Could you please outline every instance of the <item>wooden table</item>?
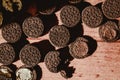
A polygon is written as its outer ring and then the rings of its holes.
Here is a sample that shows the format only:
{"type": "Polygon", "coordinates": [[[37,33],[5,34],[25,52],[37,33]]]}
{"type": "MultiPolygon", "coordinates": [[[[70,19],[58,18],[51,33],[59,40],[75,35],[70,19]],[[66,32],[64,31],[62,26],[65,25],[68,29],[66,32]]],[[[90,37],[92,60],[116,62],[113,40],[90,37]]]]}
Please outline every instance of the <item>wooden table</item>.
{"type": "MultiPolygon", "coordinates": [[[[109,43],[103,42],[99,36],[98,32],[98,28],[90,28],[83,24],[84,31],[84,35],[86,35],[90,36],[96,40],[97,42],[97,48],[95,52],[90,56],[86,58],[82,59],[75,59],[71,61],[70,66],[72,66],[76,69],[74,75],[73,73],[73,77],[67,80],[120,80],[120,41],[115,42],[111,43],[109,43]]],[[[40,66],[42,70],[42,76],[41,80],[66,80],[65,78],[61,77],[61,76],[58,72],[57,74],[49,72],[46,67],[44,63],[39,63],[40,66]]],[[[103,0],[86,0],[94,4],[101,2],[103,0]]],[[[19,61],[12,63],[16,65],[18,66],[16,67],[19,67],[24,64],[19,60],[19,61]]],[[[0,43],[4,42],[4,41],[1,37],[0,35],[0,43]]]]}

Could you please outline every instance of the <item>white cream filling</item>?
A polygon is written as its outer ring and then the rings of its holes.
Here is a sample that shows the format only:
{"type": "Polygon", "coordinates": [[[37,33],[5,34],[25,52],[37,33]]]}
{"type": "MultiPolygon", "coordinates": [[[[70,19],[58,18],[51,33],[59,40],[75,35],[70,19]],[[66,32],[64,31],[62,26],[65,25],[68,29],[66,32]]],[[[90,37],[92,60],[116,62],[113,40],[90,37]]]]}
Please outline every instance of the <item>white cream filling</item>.
{"type": "Polygon", "coordinates": [[[16,74],[17,80],[32,80],[33,76],[32,72],[30,70],[26,68],[22,68],[20,69],[16,72],[16,74]]]}

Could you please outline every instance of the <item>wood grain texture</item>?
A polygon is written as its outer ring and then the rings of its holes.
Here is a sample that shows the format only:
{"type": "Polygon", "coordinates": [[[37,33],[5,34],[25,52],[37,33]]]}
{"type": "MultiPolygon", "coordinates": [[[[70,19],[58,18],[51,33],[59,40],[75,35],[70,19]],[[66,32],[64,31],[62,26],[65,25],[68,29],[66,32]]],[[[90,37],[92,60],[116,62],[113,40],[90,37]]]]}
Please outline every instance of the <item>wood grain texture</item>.
{"type": "MultiPolygon", "coordinates": [[[[99,36],[98,32],[98,28],[90,28],[83,24],[84,31],[84,35],[86,35],[90,36],[96,40],[97,40],[97,48],[95,52],[90,56],[86,58],[82,59],[75,59],[71,61],[70,66],[72,66],[76,69],[74,75],[73,73],[73,77],[67,80],[70,80],[120,80],[120,67],[119,69],[120,65],[120,41],[109,43],[102,41],[100,37],[99,36]]],[[[44,63],[39,63],[39,64],[42,69],[42,76],[41,80],[66,80],[66,79],[63,78],[60,74],[61,73],[57,73],[57,74],[49,72],[46,67],[44,63]]],[[[16,67],[19,67],[24,64],[19,60],[19,61],[12,63],[16,65],[18,66],[16,67]]],[[[96,2],[94,3],[101,1],[103,0],[101,0],[89,0],[87,1],[96,2]]],[[[4,42],[4,41],[1,37],[0,35],[0,43],[4,42]]]]}

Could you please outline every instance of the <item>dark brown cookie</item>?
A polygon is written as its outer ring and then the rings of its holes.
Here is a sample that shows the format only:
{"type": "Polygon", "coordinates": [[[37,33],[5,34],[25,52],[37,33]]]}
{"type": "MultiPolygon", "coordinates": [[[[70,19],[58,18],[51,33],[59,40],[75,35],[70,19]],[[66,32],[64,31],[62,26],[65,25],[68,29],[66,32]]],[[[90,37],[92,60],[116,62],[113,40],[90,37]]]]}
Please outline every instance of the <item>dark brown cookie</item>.
{"type": "Polygon", "coordinates": [[[107,22],[100,27],[99,30],[99,34],[102,39],[107,42],[111,42],[116,41],[119,37],[118,31],[118,27],[115,22],[109,21],[107,22]]]}
{"type": "Polygon", "coordinates": [[[67,0],[70,2],[68,3],[75,4],[80,3],[82,1],[80,0],[67,0]]]}
{"type": "Polygon", "coordinates": [[[51,7],[51,8],[44,10],[39,11],[40,14],[47,15],[51,15],[56,9],[56,7],[51,7]]]}
{"type": "Polygon", "coordinates": [[[0,43],[0,63],[5,64],[3,65],[8,65],[12,63],[14,61],[15,57],[15,53],[14,49],[10,44],[6,43],[2,43],[1,45],[0,43]]]}
{"type": "Polygon", "coordinates": [[[103,17],[102,13],[100,9],[94,6],[89,6],[85,8],[82,12],[82,22],[89,26],[90,27],[94,28],[100,25],[103,19],[103,17]]]}
{"type": "Polygon", "coordinates": [[[12,76],[14,75],[12,75],[13,73],[13,72],[9,67],[5,66],[1,65],[3,66],[0,66],[0,80],[13,80],[12,76]]]}
{"type": "Polygon", "coordinates": [[[60,57],[60,53],[57,51],[50,51],[50,53],[49,51],[45,57],[44,61],[47,68],[50,72],[57,73],[58,71],[58,67],[61,61],[60,57]]]}
{"type": "Polygon", "coordinates": [[[57,47],[61,47],[61,48],[66,46],[69,41],[70,37],[70,34],[67,28],[63,26],[57,25],[53,27],[52,27],[49,32],[49,40],[53,46],[57,47]]]}
{"type": "Polygon", "coordinates": [[[22,25],[23,31],[24,32],[26,36],[31,37],[37,38],[38,37],[42,35],[44,28],[44,26],[41,19],[37,17],[28,17],[30,18],[26,18],[23,23],[22,25]]]}
{"type": "Polygon", "coordinates": [[[8,42],[13,43],[17,42],[21,37],[22,31],[20,25],[17,23],[10,23],[12,24],[8,24],[2,27],[2,35],[4,39],[8,42]]]}
{"type": "Polygon", "coordinates": [[[87,56],[88,56],[88,52],[89,50],[87,42],[81,40],[81,38],[77,38],[74,42],[69,45],[69,51],[71,55],[73,58],[77,58],[78,59],[83,58],[87,56]]]}
{"type": "Polygon", "coordinates": [[[120,0],[105,0],[105,2],[103,2],[102,6],[102,10],[105,16],[110,19],[115,19],[120,17],[120,0]]]}
{"type": "Polygon", "coordinates": [[[26,65],[32,67],[36,65],[40,62],[41,56],[40,51],[38,50],[39,49],[29,44],[26,45],[21,49],[20,54],[19,56],[21,61],[26,65]]]}
{"type": "Polygon", "coordinates": [[[23,66],[19,68],[18,68],[16,72],[16,80],[36,80],[37,74],[36,76],[36,71],[32,68],[27,67],[23,66]]]}
{"type": "Polygon", "coordinates": [[[60,18],[63,24],[64,25],[68,27],[73,27],[79,23],[80,19],[80,12],[78,8],[74,6],[68,5],[64,6],[61,10],[60,14],[60,18]]]}

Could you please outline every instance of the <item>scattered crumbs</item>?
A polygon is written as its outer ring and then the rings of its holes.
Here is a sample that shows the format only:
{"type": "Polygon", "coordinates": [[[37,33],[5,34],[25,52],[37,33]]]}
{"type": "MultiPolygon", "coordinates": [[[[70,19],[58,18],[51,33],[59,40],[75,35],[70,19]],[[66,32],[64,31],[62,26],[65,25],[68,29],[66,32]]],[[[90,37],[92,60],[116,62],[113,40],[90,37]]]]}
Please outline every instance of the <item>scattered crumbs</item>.
{"type": "Polygon", "coordinates": [[[82,77],[83,74],[82,73],[78,76],[81,77],[82,77]]]}
{"type": "Polygon", "coordinates": [[[100,77],[100,75],[98,74],[96,74],[96,78],[100,77]]]}
{"type": "Polygon", "coordinates": [[[97,63],[100,63],[100,61],[97,61],[97,63]]]}
{"type": "Polygon", "coordinates": [[[111,72],[114,72],[114,70],[111,70],[111,72]]]}

